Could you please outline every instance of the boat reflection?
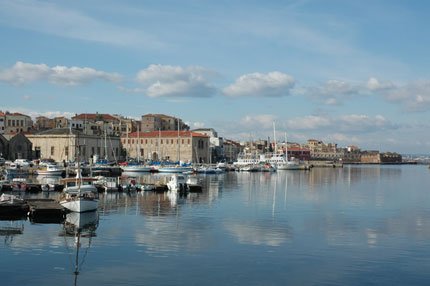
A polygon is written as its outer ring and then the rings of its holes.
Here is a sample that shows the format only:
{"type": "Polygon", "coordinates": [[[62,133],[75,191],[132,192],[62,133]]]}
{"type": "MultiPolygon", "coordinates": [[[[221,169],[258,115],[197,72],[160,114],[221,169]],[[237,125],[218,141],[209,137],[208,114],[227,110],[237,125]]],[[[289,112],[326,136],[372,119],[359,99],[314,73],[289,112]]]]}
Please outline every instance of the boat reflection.
{"type": "Polygon", "coordinates": [[[22,235],[24,232],[24,218],[18,218],[17,216],[17,220],[12,220],[8,219],[2,220],[4,219],[0,217],[0,236],[4,237],[4,246],[8,246],[12,245],[14,237],[18,235],[22,235]]]}
{"type": "Polygon", "coordinates": [[[80,213],[73,212],[66,214],[66,219],[63,225],[63,231],[60,236],[64,237],[65,244],[67,250],[72,257],[73,253],[73,248],[75,248],[74,255],[74,285],[77,285],[78,277],[80,273],[86,257],[88,253],[91,246],[92,238],[97,236],[95,232],[98,226],[99,219],[97,211],[80,213]],[[79,258],[81,248],[85,250],[81,258],[79,258]],[[73,243],[70,242],[70,239],[73,239],[73,243]],[[71,248],[70,245],[74,245],[71,248]]]}

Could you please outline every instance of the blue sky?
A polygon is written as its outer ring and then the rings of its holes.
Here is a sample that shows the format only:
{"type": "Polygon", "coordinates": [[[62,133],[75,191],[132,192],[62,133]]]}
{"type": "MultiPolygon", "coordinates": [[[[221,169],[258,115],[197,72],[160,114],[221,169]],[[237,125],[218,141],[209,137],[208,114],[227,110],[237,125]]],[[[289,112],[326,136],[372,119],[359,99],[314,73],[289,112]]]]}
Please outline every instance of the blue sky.
{"type": "Polygon", "coordinates": [[[310,138],[321,139],[325,142],[335,142],[342,146],[357,145],[364,149],[376,149],[406,153],[430,153],[430,73],[429,40],[428,36],[430,4],[426,1],[177,1],[68,1],[2,0],[0,4],[0,34],[3,39],[0,46],[0,109],[21,112],[33,115],[68,115],[85,112],[115,113],[137,118],[147,113],[163,113],[179,117],[194,127],[213,127],[224,137],[238,140],[272,137],[272,122],[276,123],[278,138],[288,134],[288,140],[303,143],[310,138]]]}

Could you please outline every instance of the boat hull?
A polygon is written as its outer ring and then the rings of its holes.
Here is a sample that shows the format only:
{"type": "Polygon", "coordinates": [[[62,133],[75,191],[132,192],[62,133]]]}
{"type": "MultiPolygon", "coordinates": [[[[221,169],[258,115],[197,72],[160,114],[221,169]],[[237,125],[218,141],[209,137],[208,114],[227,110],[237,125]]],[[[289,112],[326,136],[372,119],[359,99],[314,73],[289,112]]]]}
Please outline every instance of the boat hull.
{"type": "Polygon", "coordinates": [[[97,210],[99,200],[97,199],[90,199],[82,197],[76,197],[78,198],[67,199],[61,200],[60,203],[63,207],[73,212],[77,212],[79,213],[93,211],[97,210]]]}
{"type": "Polygon", "coordinates": [[[64,171],[63,170],[51,171],[38,170],[35,172],[37,175],[52,176],[60,176],[62,175],[64,171]]]}
{"type": "Polygon", "coordinates": [[[121,167],[121,169],[125,172],[150,172],[152,171],[152,167],[121,167]]]}

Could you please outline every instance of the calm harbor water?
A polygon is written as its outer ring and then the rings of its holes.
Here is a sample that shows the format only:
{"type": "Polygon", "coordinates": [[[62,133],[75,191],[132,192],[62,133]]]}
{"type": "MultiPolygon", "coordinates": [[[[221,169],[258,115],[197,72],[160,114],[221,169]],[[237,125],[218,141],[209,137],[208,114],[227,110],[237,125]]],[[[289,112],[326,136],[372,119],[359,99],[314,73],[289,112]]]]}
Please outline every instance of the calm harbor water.
{"type": "Polygon", "coordinates": [[[324,168],[307,171],[280,171],[276,173],[229,173],[218,175],[198,176],[204,188],[202,193],[174,198],[166,194],[144,193],[130,195],[118,193],[101,195],[98,213],[67,217],[65,223],[34,223],[27,220],[0,221],[0,267],[1,285],[246,285],[309,285],[318,284],[341,285],[428,285],[430,280],[430,171],[426,166],[347,166],[338,169],[324,168]],[[87,223],[78,234],[74,226],[87,223]],[[74,274],[78,255],[78,275],[74,274]]]}

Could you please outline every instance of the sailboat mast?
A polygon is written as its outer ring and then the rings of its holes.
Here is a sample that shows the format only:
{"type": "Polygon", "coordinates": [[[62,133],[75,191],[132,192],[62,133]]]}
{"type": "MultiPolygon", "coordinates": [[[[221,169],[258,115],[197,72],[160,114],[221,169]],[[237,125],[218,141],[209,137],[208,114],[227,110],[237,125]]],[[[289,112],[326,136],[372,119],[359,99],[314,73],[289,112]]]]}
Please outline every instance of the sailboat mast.
{"type": "Polygon", "coordinates": [[[107,144],[107,137],[106,139],[107,133],[107,129],[105,124],[104,132],[105,130],[104,134],[105,132],[104,136],[105,134],[105,160],[108,160],[107,144]]]}
{"type": "Polygon", "coordinates": [[[136,161],[140,162],[140,152],[141,148],[140,143],[140,135],[139,124],[137,127],[137,133],[138,147],[137,158],[138,160],[136,161]]]}
{"type": "Polygon", "coordinates": [[[128,152],[129,146],[128,131],[128,125],[126,122],[126,162],[128,162],[128,152]]]}
{"type": "Polygon", "coordinates": [[[288,143],[287,138],[287,134],[285,131],[285,144],[286,148],[285,146],[286,154],[286,158],[288,162],[288,143]]]}
{"type": "Polygon", "coordinates": [[[177,153],[178,158],[178,162],[180,165],[180,134],[179,123],[179,119],[178,119],[177,123],[178,121],[177,127],[178,125],[178,137],[177,141],[178,139],[178,145],[177,143],[178,147],[178,155],[177,153]]]}
{"type": "Polygon", "coordinates": [[[274,137],[274,144],[275,150],[275,154],[277,154],[277,148],[276,133],[275,126],[275,122],[273,122],[274,137]]]}

